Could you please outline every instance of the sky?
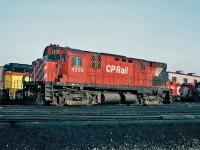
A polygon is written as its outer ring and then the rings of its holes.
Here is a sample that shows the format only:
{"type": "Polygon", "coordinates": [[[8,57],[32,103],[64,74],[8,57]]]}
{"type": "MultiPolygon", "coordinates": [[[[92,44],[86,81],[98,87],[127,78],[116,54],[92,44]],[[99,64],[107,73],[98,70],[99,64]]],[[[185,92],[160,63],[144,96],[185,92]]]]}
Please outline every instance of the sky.
{"type": "Polygon", "coordinates": [[[58,44],[62,47],[67,46],[73,48],[97,52],[109,53],[121,55],[129,57],[167,63],[168,71],[173,71],[182,70],[186,73],[195,73],[200,76],[200,5],[200,0],[0,0],[0,66],[4,65],[8,63],[17,63],[30,64],[35,60],[42,57],[43,51],[45,47],[51,44],[58,44]]]}

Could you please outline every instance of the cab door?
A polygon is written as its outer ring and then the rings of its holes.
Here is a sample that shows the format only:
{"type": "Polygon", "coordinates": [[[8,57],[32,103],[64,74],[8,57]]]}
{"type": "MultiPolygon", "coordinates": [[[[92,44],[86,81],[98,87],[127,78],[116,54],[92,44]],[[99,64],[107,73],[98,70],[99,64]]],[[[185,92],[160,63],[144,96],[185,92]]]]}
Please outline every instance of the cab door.
{"type": "Polygon", "coordinates": [[[58,65],[59,74],[58,75],[58,81],[61,82],[68,82],[67,74],[68,74],[67,58],[67,54],[66,53],[62,53],[61,55],[61,59],[59,64],[58,65]]]}
{"type": "Polygon", "coordinates": [[[67,54],[65,53],[64,52],[61,56],[61,61],[60,68],[61,66],[60,70],[60,74],[65,75],[67,75],[67,68],[68,70],[67,65],[67,54]]]}

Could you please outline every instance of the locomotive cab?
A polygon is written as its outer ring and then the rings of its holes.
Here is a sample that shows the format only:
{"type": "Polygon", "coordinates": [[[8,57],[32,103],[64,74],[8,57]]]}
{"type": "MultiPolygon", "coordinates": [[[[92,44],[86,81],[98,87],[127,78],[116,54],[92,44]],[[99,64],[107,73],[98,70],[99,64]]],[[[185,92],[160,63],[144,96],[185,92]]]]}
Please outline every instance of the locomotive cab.
{"type": "Polygon", "coordinates": [[[43,58],[41,59],[39,59],[33,63],[34,69],[33,67],[34,73],[33,71],[34,80],[37,81],[43,81],[54,82],[58,81],[59,82],[62,77],[66,78],[67,72],[67,52],[61,48],[55,45],[51,45],[46,47],[43,53],[43,58]]]}
{"type": "Polygon", "coordinates": [[[66,63],[66,51],[65,51],[61,49],[59,48],[61,47],[53,46],[50,46],[46,47],[43,53],[43,57],[44,61],[50,61],[60,63],[66,63]]]}

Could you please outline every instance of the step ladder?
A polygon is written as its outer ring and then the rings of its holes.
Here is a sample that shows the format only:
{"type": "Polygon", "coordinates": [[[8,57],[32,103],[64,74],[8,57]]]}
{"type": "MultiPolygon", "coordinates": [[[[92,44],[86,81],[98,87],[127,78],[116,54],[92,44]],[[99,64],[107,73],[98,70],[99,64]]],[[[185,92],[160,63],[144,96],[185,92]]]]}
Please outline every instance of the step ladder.
{"type": "Polygon", "coordinates": [[[46,83],[45,86],[45,101],[53,101],[53,87],[52,83],[46,83]]]}

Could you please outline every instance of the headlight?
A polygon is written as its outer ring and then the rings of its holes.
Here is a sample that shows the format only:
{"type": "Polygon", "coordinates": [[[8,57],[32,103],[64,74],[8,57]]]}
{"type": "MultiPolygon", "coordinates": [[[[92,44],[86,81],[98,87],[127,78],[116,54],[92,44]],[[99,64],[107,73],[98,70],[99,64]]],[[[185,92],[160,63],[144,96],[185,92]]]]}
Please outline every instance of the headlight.
{"type": "Polygon", "coordinates": [[[39,90],[41,90],[41,85],[38,85],[37,88],[39,90]]]}

